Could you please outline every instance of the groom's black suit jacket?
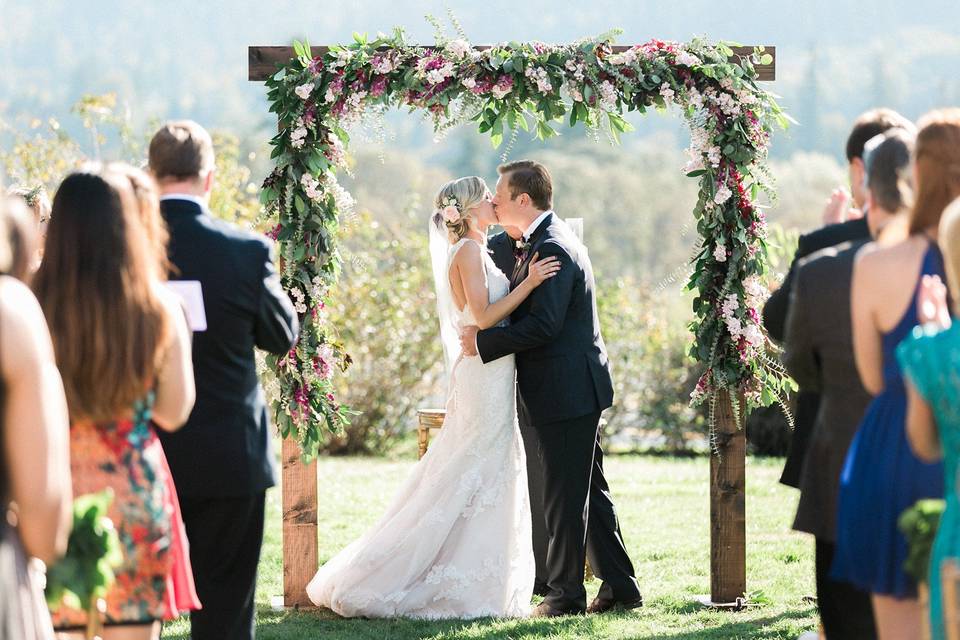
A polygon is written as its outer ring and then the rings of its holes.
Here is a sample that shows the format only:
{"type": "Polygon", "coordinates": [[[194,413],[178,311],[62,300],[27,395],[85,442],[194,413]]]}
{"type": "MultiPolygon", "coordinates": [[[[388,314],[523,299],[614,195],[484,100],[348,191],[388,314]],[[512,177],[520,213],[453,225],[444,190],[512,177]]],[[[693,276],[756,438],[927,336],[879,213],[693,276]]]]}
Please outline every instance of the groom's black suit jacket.
{"type": "Polygon", "coordinates": [[[540,259],[555,255],[562,265],[558,274],[542,283],[511,315],[511,326],[490,328],[477,333],[477,349],[483,362],[489,362],[515,352],[520,402],[518,408],[532,424],[539,425],[578,417],[600,411],[612,405],[613,387],[596,307],[594,275],[585,248],[566,224],[551,213],[530,236],[528,255],[514,270],[510,288],[514,288],[526,277],[530,261],[537,252],[540,259]]]}
{"type": "Polygon", "coordinates": [[[286,353],[296,342],[300,326],[291,303],[281,284],[274,266],[273,244],[262,235],[243,230],[211,216],[199,204],[188,200],[172,199],[160,203],[170,233],[169,258],[172,265],[171,280],[198,280],[201,284],[208,329],[194,334],[192,349],[197,394],[195,406],[185,426],[173,433],[158,430],[179,494],[187,499],[257,495],[276,483],[276,468],[264,395],[257,376],[254,357],[255,347],[279,354],[286,353]]]}

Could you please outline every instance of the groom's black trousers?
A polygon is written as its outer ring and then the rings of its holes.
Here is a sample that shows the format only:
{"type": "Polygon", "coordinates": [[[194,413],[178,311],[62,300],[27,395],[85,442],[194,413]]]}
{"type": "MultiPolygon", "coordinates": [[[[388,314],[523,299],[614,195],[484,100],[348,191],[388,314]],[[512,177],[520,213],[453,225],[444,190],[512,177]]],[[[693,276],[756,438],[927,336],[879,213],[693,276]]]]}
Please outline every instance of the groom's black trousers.
{"type": "Polygon", "coordinates": [[[191,640],[242,640],[254,638],[254,599],[258,564],[263,536],[264,522],[265,494],[261,493],[252,496],[217,498],[180,498],[181,509],[190,546],[190,556],[197,592],[202,606],[201,610],[191,612],[191,640]]]}
{"type": "Polygon", "coordinates": [[[594,573],[603,581],[599,596],[624,601],[636,600],[640,595],[632,564],[626,553],[615,510],[603,472],[603,456],[600,446],[599,428],[600,411],[582,417],[535,426],[539,458],[543,472],[543,506],[548,538],[546,565],[549,593],[544,600],[550,607],[564,611],[583,611],[586,607],[586,594],[583,582],[585,557],[589,556],[594,573]]]}

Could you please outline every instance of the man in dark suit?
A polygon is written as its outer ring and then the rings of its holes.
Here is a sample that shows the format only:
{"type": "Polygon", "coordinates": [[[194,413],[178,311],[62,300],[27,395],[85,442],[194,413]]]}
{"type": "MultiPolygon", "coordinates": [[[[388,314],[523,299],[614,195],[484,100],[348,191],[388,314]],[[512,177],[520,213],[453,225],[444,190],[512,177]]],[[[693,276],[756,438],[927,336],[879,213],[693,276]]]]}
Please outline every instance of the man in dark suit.
{"type": "MultiPolygon", "coordinates": [[[[889,109],[876,109],[866,112],[857,118],[846,143],[846,152],[851,190],[855,205],[865,214],[861,217],[836,224],[830,224],[814,231],[800,236],[797,250],[781,287],[772,293],[763,309],[763,324],[771,338],[781,343],[784,338],[784,329],[790,301],[790,295],[799,261],[819,250],[845,242],[869,239],[864,178],[863,149],[866,142],[875,136],[894,127],[913,128],[913,124],[896,112],[889,109]]],[[[788,455],[780,481],[786,485],[798,488],[803,458],[818,409],[819,399],[817,394],[801,385],[797,397],[795,426],[788,455]]],[[[832,200],[827,207],[835,206],[837,202],[832,200]]]]}
{"type": "Polygon", "coordinates": [[[154,136],[149,146],[149,166],[161,189],[161,209],[169,230],[170,279],[200,282],[207,329],[194,335],[193,356],[198,400],[187,423],[176,433],[159,433],[173,475],[190,544],[190,557],[202,609],[190,613],[193,640],[254,638],[254,591],[263,532],[265,490],[277,482],[265,399],[255,371],[254,347],[279,354],[288,352],[295,344],[299,329],[297,317],[275,269],[273,246],[267,238],[212,217],[207,209],[214,171],[214,151],[209,133],[192,121],[166,123],[154,136]]]}
{"type": "MultiPolygon", "coordinates": [[[[819,394],[819,406],[800,477],[800,499],[793,529],[815,535],[817,599],[826,638],[868,639],[876,636],[870,594],[845,583],[829,579],[829,572],[834,553],[838,487],[846,454],[871,397],[861,384],[854,357],[852,338],[850,292],[856,254],[867,241],[859,239],[822,250],[800,261],[796,269],[786,325],[784,361],[789,373],[802,386],[819,394]]],[[[872,236],[877,237],[905,204],[899,185],[910,158],[914,135],[901,129],[893,129],[876,137],[883,141],[871,151],[872,140],[868,143],[866,164],[868,173],[870,214],[868,219],[872,236]]]]}
{"type": "MultiPolygon", "coordinates": [[[[543,505],[543,472],[537,454],[537,441],[533,426],[521,416],[519,422],[519,426],[524,445],[525,451],[530,452],[526,457],[528,484],[532,521],[533,548],[536,568],[533,594],[543,596],[548,595],[546,562],[548,541],[546,524],[543,505]]],[[[522,245],[522,230],[513,226],[505,226],[504,231],[490,237],[487,242],[487,246],[497,267],[510,279],[513,274],[520,254],[518,244],[522,245]]]]}
{"type": "Polygon", "coordinates": [[[585,250],[570,228],[552,213],[552,184],[546,168],[530,160],[502,165],[493,204],[500,223],[525,229],[523,250],[511,277],[512,287],[523,281],[533,255],[557,257],[561,265],[559,273],[539,286],[511,315],[511,325],[478,331],[476,327],[467,328],[461,337],[465,355],[478,355],[486,363],[512,353],[516,354],[520,422],[531,424],[538,444],[528,455],[538,455],[543,471],[543,503],[548,536],[547,561],[547,594],[533,615],[550,616],[641,606],[642,601],[632,565],[624,547],[615,510],[603,472],[598,426],[602,410],[612,405],[613,387],[596,309],[595,286],[591,265],[585,250]],[[585,556],[603,583],[597,597],[587,609],[583,582],[585,556]]]}

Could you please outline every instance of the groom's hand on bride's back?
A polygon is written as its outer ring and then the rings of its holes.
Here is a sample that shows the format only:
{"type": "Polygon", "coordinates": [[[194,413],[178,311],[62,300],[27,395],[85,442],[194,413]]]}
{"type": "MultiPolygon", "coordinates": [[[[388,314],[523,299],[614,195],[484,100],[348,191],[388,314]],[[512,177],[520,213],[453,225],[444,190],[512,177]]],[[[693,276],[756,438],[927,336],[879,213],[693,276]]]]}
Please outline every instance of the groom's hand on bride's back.
{"type": "Polygon", "coordinates": [[[470,325],[463,328],[460,334],[460,340],[463,354],[468,357],[478,356],[478,352],[476,346],[476,337],[479,330],[477,326],[470,325]]]}

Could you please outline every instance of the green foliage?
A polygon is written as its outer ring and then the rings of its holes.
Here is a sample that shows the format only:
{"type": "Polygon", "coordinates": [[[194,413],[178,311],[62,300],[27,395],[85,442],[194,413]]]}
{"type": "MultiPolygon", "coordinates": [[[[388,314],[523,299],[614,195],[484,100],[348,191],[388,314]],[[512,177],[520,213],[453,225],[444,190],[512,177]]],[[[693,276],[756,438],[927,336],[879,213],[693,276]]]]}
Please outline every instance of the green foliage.
{"type": "Polygon", "coordinates": [[[897,525],[899,530],[906,537],[909,549],[908,554],[903,566],[904,570],[919,582],[926,582],[928,573],[931,553],[939,522],[945,508],[945,501],[941,499],[924,499],[918,501],[899,516],[897,525]]]}
{"type": "Polygon", "coordinates": [[[654,448],[670,451],[684,451],[696,440],[702,441],[705,425],[703,413],[689,404],[689,397],[704,369],[687,355],[689,336],[669,309],[678,302],[676,293],[651,293],[647,288],[631,279],[619,279],[608,284],[601,280],[598,286],[598,309],[615,385],[615,405],[604,413],[606,423],[605,432],[619,443],[631,443],[634,447],[649,442],[654,448]]]}
{"type": "Polygon", "coordinates": [[[73,523],[65,556],[48,570],[45,594],[48,602],[53,605],[63,602],[72,608],[87,610],[95,599],[105,597],[107,590],[114,581],[113,568],[120,565],[123,559],[117,534],[107,513],[109,506],[113,499],[112,490],[108,489],[102,492],[76,497],[73,503],[73,523]]]}
{"type": "Polygon", "coordinates": [[[416,422],[416,410],[431,398],[443,398],[443,356],[438,334],[434,288],[422,213],[412,206],[398,221],[387,224],[379,222],[368,213],[361,214],[346,226],[342,236],[345,264],[341,279],[331,296],[328,307],[331,323],[339,328],[339,336],[354,358],[350,369],[336,380],[337,396],[358,413],[339,435],[330,437],[323,448],[330,453],[384,453],[416,422]]]}

